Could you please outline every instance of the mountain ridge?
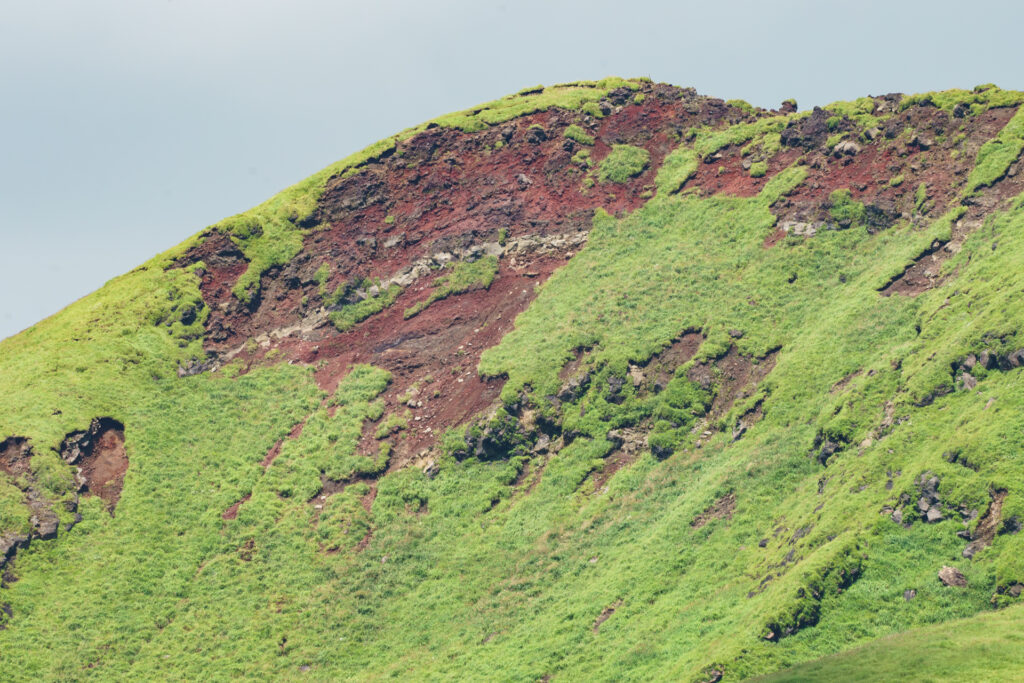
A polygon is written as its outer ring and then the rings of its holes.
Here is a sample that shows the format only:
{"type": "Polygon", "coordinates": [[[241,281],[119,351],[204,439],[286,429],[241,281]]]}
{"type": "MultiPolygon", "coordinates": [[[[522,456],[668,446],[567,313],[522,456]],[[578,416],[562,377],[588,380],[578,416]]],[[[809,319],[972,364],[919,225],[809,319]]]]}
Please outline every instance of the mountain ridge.
{"type": "Polygon", "coordinates": [[[415,676],[519,679],[570,676],[735,680],[804,662],[898,631],[1011,606],[1020,594],[1019,377],[1024,358],[1016,242],[1024,228],[1017,161],[1024,144],[1023,94],[994,88],[865,98],[799,113],[791,101],[773,112],[646,80],[607,79],[525,91],[403,131],[320,172],[247,212],[225,219],[0,346],[5,395],[0,420],[3,658],[15,676],[415,676]],[[41,651],[41,637],[71,623],[88,636],[41,651]]]}

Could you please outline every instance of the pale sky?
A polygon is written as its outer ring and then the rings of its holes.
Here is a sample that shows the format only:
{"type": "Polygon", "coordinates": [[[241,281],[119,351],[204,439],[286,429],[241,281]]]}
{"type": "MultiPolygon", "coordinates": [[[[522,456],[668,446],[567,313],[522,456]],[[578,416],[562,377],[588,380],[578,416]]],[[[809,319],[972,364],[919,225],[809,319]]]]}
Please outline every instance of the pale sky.
{"type": "Polygon", "coordinates": [[[1024,89],[1024,3],[988,0],[862,1],[794,0],[612,1],[311,0],[0,0],[0,338],[16,333],[221,218],[242,211],[330,163],[402,128],[533,85],[614,76],[644,76],[771,108],[794,96],[802,108],[865,95],[965,87],[992,81],[1005,88],[1024,89]]]}

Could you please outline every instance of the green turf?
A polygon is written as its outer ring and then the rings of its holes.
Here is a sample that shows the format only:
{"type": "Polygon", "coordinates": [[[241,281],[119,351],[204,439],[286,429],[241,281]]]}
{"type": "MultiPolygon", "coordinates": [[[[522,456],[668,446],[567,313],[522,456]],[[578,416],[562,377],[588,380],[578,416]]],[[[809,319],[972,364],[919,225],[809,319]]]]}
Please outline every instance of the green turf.
{"type": "MultiPolygon", "coordinates": [[[[914,298],[878,292],[937,239],[948,239],[962,208],[869,233],[862,205],[841,189],[831,197],[832,219],[845,227],[763,246],[777,226],[769,207],[806,181],[806,167],[767,168],[767,184],[755,197],[699,196],[686,188],[700,158],[731,144],[771,145],[789,117],[766,116],[719,131],[697,131],[657,168],[657,195],[628,216],[596,212],[587,245],[547,280],[511,332],[483,355],[480,373],[508,376],[502,395],[507,411],[447,433],[436,477],[413,467],[381,476],[371,505],[364,506],[406,417],[384,413],[379,397],[391,377],[378,367],[354,366],[330,397],[316,387],[311,369],[281,362],[242,373],[244,356],[227,370],[179,379],[176,366],[201,357],[205,310],[194,273],[171,265],[187,244],[153,260],[0,346],[0,398],[0,435],[25,435],[37,454],[32,468],[55,502],[67,497],[67,468],[54,452],[64,435],[103,415],[124,423],[130,466],[114,517],[94,498],[83,498],[79,526],[18,553],[15,581],[0,591],[12,614],[0,630],[0,666],[7,680],[449,679],[470,680],[703,680],[716,668],[733,680],[792,667],[781,679],[941,680],[947,672],[988,681],[1019,668],[1019,611],[1006,589],[1024,579],[1024,538],[1005,525],[990,548],[964,560],[960,509],[986,512],[991,491],[1007,489],[1002,518],[1024,517],[1024,369],[974,369],[978,387],[966,391],[952,373],[957,361],[985,349],[1003,356],[1024,347],[1024,207],[1019,199],[995,212],[943,268],[955,278],[914,298]],[[700,386],[686,371],[730,352],[775,365],[760,385],[710,420],[721,383],[700,386]],[[661,392],[629,380],[630,365],[644,364],[688,330],[705,336],[695,361],[674,372],[661,392]],[[652,444],[606,482],[597,480],[615,446],[613,430],[648,429],[652,444]],[[529,410],[560,423],[566,446],[550,456],[532,453],[536,437],[513,418],[529,410]],[[920,474],[937,475],[948,518],[928,525],[914,515],[920,474]],[[580,394],[559,400],[563,364],[576,357],[592,377],[580,394]],[[486,427],[504,450],[475,457],[467,440],[486,427]],[[967,588],[944,587],[935,574],[945,564],[963,570],[967,588]],[[732,518],[694,523],[717,503],[734,498],[732,518]],[[356,452],[363,433],[380,436],[370,455],[356,452]],[[901,508],[908,527],[893,522],[885,508],[901,508]],[[317,495],[325,480],[341,490],[324,498],[317,495]],[[265,468],[261,463],[278,441],[278,456],[265,468]],[[222,514],[243,499],[233,520],[222,514]]],[[[297,222],[330,176],[358,162],[342,162],[228,226],[251,260],[250,274],[287,255],[304,229],[297,222]]],[[[535,91],[438,120],[469,130],[549,106],[583,107],[625,81],[535,91]]],[[[431,297],[490,285],[497,263],[484,259],[452,266],[438,277],[431,297]]],[[[0,477],[0,531],[23,529],[28,521],[8,478],[0,477]]],[[[836,110],[846,117],[869,116],[862,101],[836,110]]],[[[969,184],[998,156],[983,152],[969,184]]]]}

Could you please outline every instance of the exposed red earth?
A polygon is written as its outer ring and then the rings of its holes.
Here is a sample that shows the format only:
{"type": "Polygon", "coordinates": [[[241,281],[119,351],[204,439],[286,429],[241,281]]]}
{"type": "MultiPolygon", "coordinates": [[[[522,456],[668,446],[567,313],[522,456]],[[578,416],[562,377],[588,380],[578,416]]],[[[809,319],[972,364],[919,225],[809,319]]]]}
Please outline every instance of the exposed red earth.
{"type": "MultiPolygon", "coordinates": [[[[179,264],[201,263],[201,291],[209,310],[207,350],[217,358],[244,358],[246,370],[273,350],[287,361],[312,366],[321,389],[332,393],[354,363],[368,363],[392,372],[392,380],[382,396],[387,414],[409,412],[409,426],[394,441],[388,471],[414,463],[425,467],[437,438],[449,427],[464,424],[494,405],[505,380],[479,376],[476,370],[482,351],[498,343],[549,276],[584,245],[596,207],[618,216],[635,210],[654,194],[654,178],[663,159],[694,128],[735,124],[762,116],[685,89],[650,85],[641,104],[627,88],[609,94],[603,119],[555,108],[472,133],[434,126],[399,144],[394,152],[366,164],[356,173],[330,179],[313,215],[300,253],[286,265],[271,268],[261,278],[259,295],[246,305],[231,292],[248,265],[242,252],[228,237],[213,230],[179,264]],[[393,304],[346,331],[336,330],[321,307],[325,294],[345,285],[370,281],[403,283],[393,304]],[[414,317],[404,318],[406,309],[432,295],[436,268],[458,256],[487,254],[499,255],[497,274],[490,286],[436,301],[414,317]],[[591,182],[595,174],[573,158],[583,149],[597,165],[616,143],[644,147],[651,157],[646,170],[622,184],[591,182]],[[587,147],[564,136],[566,127],[580,124],[596,141],[587,147]]],[[[934,107],[915,107],[899,112],[900,95],[874,98],[875,113],[892,113],[884,128],[861,131],[853,120],[818,109],[790,123],[781,135],[782,144],[768,154],[742,144],[728,145],[703,159],[684,191],[742,197],[754,197],[777,172],[795,163],[806,167],[807,178],[771,208],[779,222],[763,244],[768,249],[790,234],[809,238],[829,224],[829,194],[846,189],[871,212],[870,229],[885,230],[898,220],[937,216],[960,201],[956,190],[970,171],[978,148],[1004,126],[1015,110],[996,107],[966,120],[934,107]],[[767,164],[767,174],[756,178],[749,169],[755,161],[767,164]],[[918,205],[918,186],[924,184],[928,203],[918,205]],[[958,138],[943,133],[966,122],[958,138]]],[[[881,292],[913,295],[937,284],[938,267],[977,225],[976,215],[1020,191],[1021,175],[1012,175],[984,193],[957,224],[950,243],[937,243],[881,292]]],[[[773,359],[746,359],[733,352],[716,362],[693,367],[690,379],[709,380],[712,371],[724,381],[712,407],[712,418],[723,416],[738,395],[747,395],[772,368],[773,359]]],[[[627,437],[591,481],[598,490],[616,470],[631,463],[646,436],[627,437]]],[[[702,336],[693,332],[662,354],[668,373],[695,353],[702,336]]],[[[371,455],[379,448],[372,424],[367,424],[358,451],[371,455]]],[[[543,463],[521,472],[520,487],[535,485],[543,463]]],[[[325,482],[324,492],[351,482],[325,482]]],[[[376,491],[374,478],[366,478],[371,488],[368,505],[376,491]]],[[[744,421],[759,420],[759,406],[744,421]]],[[[237,505],[223,513],[227,520],[237,513],[237,505]]],[[[281,444],[263,462],[268,467],[281,444]]]]}

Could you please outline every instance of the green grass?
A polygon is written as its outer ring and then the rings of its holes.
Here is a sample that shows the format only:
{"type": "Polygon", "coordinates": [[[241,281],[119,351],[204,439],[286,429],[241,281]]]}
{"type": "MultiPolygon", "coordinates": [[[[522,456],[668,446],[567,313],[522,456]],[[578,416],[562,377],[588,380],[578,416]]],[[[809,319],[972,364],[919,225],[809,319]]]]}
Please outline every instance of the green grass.
{"type": "Polygon", "coordinates": [[[648,167],[650,156],[646,149],[628,145],[614,145],[611,151],[600,163],[598,169],[598,178],[600,182],[624,183],[643,172],[648,167]]]}
{"type": "Polygon", "coordinates": [[[699,131],[694,142],[694,148],[701,158],[705,158],[730,145],[736,145],[745,143],[755,138],[772,133],[779,133],[790,121],[808,115],[805,113],[765,117],[749,123],[742,123],[718,130],[706,129],[699,131]]]}
{"type": "Polygon", "coordinates": [[[595,138],[587,133],[583,128],[574,124],[567,127],[564,132],[565,137],[584,145],[591,146],[595,143],[595,138]]]}
{"type": "Polygon", "coordinates": [[[411,318],[424,310],[433,303],[454,295],[476,290],[489,288],[498,270],[498,261],[496,256],[486,256],[473,262],[460,261],[451,263],[446,266],[446,273],[435,279],[433,283],[434,289],[426,300],[421,301],[406,309],[404,313],[405,320],[411,318]]]}
{"type": "Polygon", "coordinates": [[[381,292],[376,296],[369,296],[355,303],[343,305],[340,309],[329,314],[329,318],[332,323],[339,331],[344,332],[351,330],[356,324],[389,307],[403,291],[399,285],[392,284],[385,290],[381,292]]]}
{"type": "MultiPolygon", "coordinates": [[[[770,206],[805,181],[808,169],[798,164],[770,175],[759,196],[745,198],[678,193],[707,151],[777,133],[775,116],[762,128],[699,133],[657,169],[657,196],[621,219],[597,210],[587,245],[544,283],[508,335],[482,355],[480,373],[505,377],[502,409],[446,433],[435,477],[413,467],[386,474],[387,459],[413,423],[402,413],[383,414],[388,372],[365,365],[353,366],[330,397],[316,387],[311,369],[286,363],[177,378],[176,366],[202,356],[204,309],[194,273],[168,267],[182,247],[164,254],[0,346],[0,401],[0,435],[26,435],[34,446],[33,471],[58,503],[71,473],[53,451],[65,434],[102,415],[124,422],[130,466],[115,517],[96,498],[83,498],[81,524],[17,555],[15,581],[0,591],[12,614],[0,632],[0,665],[8,680],[442,679],[699,680],[718,667],[732,680],[783,669],[782,679],[1009,678],[1019,667],[1019,609],[1004,589],[1024,579],[1024,534],[1002,533],[971,561],[963,559],[959,509],[985,511],[993,489],[1007,489],[1002,516],[1024,515],[1024,369],[974,369],[977,388],[958,389],[951,368],[969,353],[1023,349],[1024,207],[1019,200],[984,223],[942,268],[955,278],[915,297],[881,296],[877,290],[950,232],[962,206],[919,226],[902,223],[872,234],[863,223],[863,205],[841,190],[830,197],[832,219],[845,228],[763,245],[777,227],[770,206]],[[685,364],[654,392],[656,354],[689,329],[705,335],[695,362],[709,362],[731,350],[759,359],[774,352],[774,370],[713,421],[704,414],[722,393],[720,374],[706,387],[689,380],[685,364]],[[599,488],[592,477],[609,466],[613,429],[649,432],[650,445],[599,488]],[[937,475],[948,519],[928,525],[914,517],[918,476],[937,475]],[[515,411],[536,411],[561,430],[565,446],[547,456],[532,453],[538,433],[514,418],[515,411]],[[576,396],[557,401],[564,364],[578,355],[591,383],[576,396]],[[737,501],[732,516],[695,528],[695,519],[727,494],[737,501]],[[942,586],[935,572],[946,563],[960,567],[970,583],[964,590],[942,586]],[[763,417],[735,440],[732,428],[756,409],[763,417]],[[817,455],[822,438],[840,444],[824,466],[817,455]],[[644,383],[629,382],[629,366],[647,363],[644,383]],[[887,506],[903,510],[908,528],[879,513],[887,506]],[[486,432],[493,448],[477,458],[473,447],[486,432]],[[223,520],[222,512],[244,498],[236,519],[223,520]],[[612,604],[618,608],[595,632],[595,620],[612,604]],[[266,469],[260,464],[278,441],[280,453],[266,469]],[[382,436],[361,451],[363,432],[382,436]],[[320,497],[325,479],[339,492],[320,497]],[[942,455],[956,452],[971,468],[942,455]]],[[[489,286],[498,268],[494,258],[447,267],[430,297],[489,286]]],[[[0,476],[0,530],[24,528],[26,519],[8,477],[0,476]]],[[[567,86],[525,94],[539,107],[556,95],[590,98],[597,87],[567,86]]],[[[494,119],[525,104],[512,99],[491,109],[494,119]]]]}
{"type": "Polygon", "coordinates": [[[970,90],[954,89],[905,96],[900,105],[900,110],[905,110],[913,106],[932,105],[951,113],[958,104],[968,105],[971,114],[975,115],[989,108],[1008,107],[1017,106],[1024,103],[1024,93],[1019,91],[1003,90],[991,84],[987,84],[970,90]]]}
{"type": "Polygon", "coordinates": [[[659,194],[663,195],[672,194],[679,191],[691,177],[695,174],[700,162],[699,156],[691,148],[681,145],[666,156],[658,171],[655,183],[659,194]]]}
{"type": "Polygon", "coordinates": [[[797,666],[782,672],[754,680],[765,681],[810,682],[827,680],[864,681],[1013,680],[1024,668],[1024,650],[1021,646],[1020,624],[1024,618],[1020,606],[1003,611],[935,626],[921,628],[890,636],[846,652],[797,666]]]}
{"type": "Polygon", "coordinates": [[[1024,110],[1019,110],[995,138],[985,143],[980,149],[973,169],[968,179],[965,192],[969,194],[982,187],[989,186],[1005,175],[1010,166],[1018,159],[1024,146],[1024,110]]]}

